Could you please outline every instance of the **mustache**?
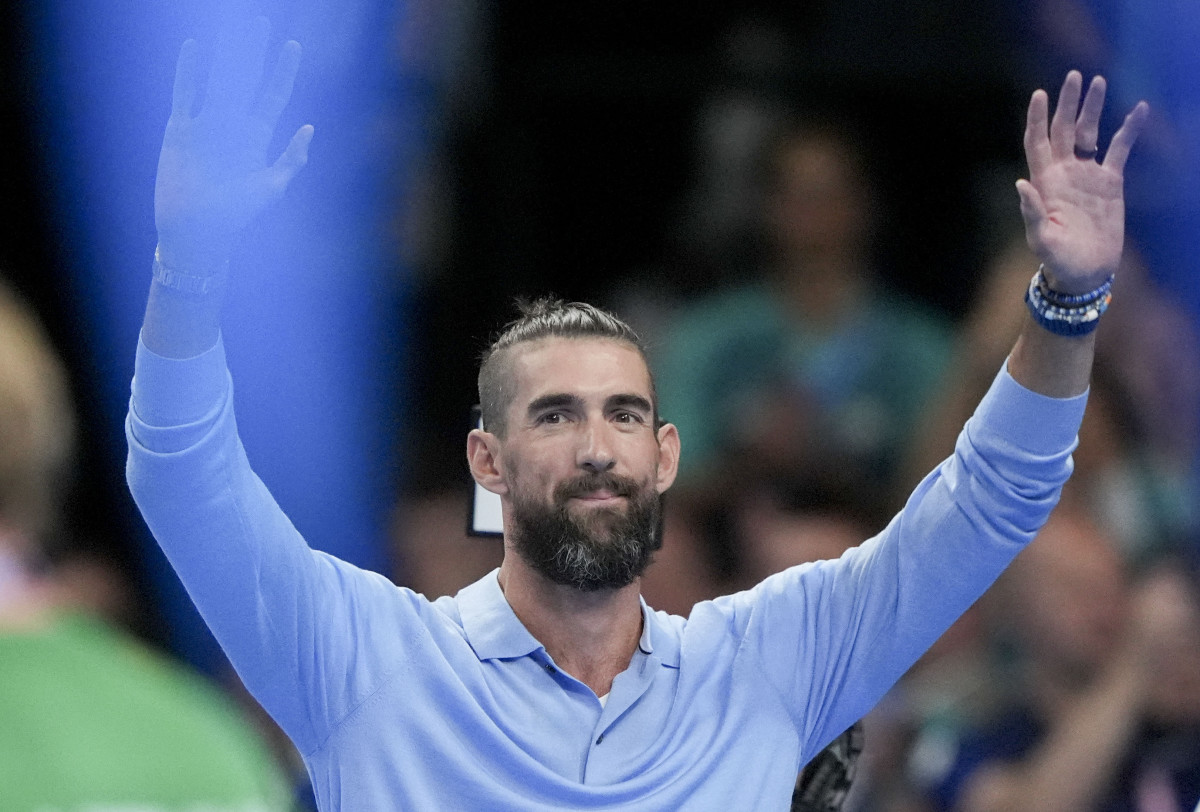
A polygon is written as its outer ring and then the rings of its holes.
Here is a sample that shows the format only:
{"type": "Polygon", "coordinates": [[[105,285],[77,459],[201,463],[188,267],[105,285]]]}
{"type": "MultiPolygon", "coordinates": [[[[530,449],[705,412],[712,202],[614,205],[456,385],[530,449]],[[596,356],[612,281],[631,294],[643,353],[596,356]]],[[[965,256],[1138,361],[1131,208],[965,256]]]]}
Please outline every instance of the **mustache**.
{"type": "Polygon", "coordinates": [[[608,491],[618,496],[630,498],[636,495],[639,491],[639,484],[633,479],[608,472],[586,473],[561,483],[554,489],[555,496],[558,501],[564,501],[571,498],[582,496],[602,490],[608,491]]]}

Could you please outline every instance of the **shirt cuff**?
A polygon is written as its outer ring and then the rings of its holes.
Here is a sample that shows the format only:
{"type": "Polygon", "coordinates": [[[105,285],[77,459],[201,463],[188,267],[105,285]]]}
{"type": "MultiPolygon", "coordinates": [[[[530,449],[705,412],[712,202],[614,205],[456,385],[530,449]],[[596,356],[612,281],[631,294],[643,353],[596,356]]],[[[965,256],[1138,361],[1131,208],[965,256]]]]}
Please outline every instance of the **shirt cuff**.
{"type": "Polygon", "coordinates": [[[158,427],[179,426],[198,422],[210,415],[224,402],[229,388],[229,380],[223,343],[221,336],[213,347],[200,355],[185,359],[172,359],[156,354],[145,346],[139,335],[132,386],[132,407],[139,421],[149,426],[158,427]]]}
{"type": "Polygon", "coordinates": [[[1008,373],[1007,359],[978,407],[976,415],[991,433],[1028,452],[1041,455],[1055,454],[1074,446],[1087,402],[1088,392],[1069,398],[1053,398],[1033,391],[1021,385],[1008,373]]]}

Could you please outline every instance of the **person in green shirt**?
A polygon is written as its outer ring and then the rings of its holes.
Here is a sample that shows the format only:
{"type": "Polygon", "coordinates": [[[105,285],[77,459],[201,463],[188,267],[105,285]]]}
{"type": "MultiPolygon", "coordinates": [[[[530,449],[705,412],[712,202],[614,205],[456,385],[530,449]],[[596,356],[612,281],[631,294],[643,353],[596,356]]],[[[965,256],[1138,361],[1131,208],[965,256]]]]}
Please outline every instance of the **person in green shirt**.
{"type": "Polygon", "coordinates": [[[61,513],[57,498],[71,458],[73,419],[64,371],[32,315],[17,298],[0,285],[0,809],[9,812],[275,812],[294,809],[293,793],[278,764],[255,730],[218,688],[83,608],[90,596],[71,589],[40,565],[43,542],[61,513]]]}

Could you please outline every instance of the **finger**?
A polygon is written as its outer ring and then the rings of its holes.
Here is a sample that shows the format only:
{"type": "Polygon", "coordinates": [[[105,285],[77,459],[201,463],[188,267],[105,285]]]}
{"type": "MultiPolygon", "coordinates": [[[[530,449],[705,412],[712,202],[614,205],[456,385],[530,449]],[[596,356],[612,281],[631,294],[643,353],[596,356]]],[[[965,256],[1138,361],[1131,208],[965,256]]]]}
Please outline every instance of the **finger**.
{"type": "Polygon", "coordinates": [[[1123,172],[1124,167],[1133,145],[1144,127],[1149,115],[1149,105],[1144,101],[1140,101],[1126,117],[1122,125],[1113,137],[1102,165],[1119,173],[1123,172]]]}
{"type": "Polygon", "coordinates": [[[1048,165],[1052,158],[1047,129],[1048,96],[1045,91],[1039,89],[1032,95],[1028,110],[1024,141],[1026,156],[1032,178],[1038,176],[1048,165]]]}
{"type": "Polygon", "coordinates": [[[1054,114],[1050,124],[1050,141],[1052,153],[1057,159],[1073,155],[1075,143],[1075,128],[1082,83],[1082,75],[1077,71],[1073,70],[1068,72],[1061,89],[1054,114]]]}
{"type": "Polygon", "coordinates": [[[298,69],[301,53],[301,46],[296,41],[289,41],[283,45],[273,70],[264,87],[258,106],[259,113],[272,130],[278,118],[290,99],[298,69]]]}
{"type": "Polygon", "coordinates": [[[1037,189],[1029,181],[1022,179],[1017,181],[1017,189],[1020,199],[1020,210],[1026,226],[1027,235],[1032,235],[1037,233],[1048,216],[1044,203],[1037,189]]]}
{"type": "Polygon", "coordinates": [[[1045,237],[1048,214],[1045,204],[1037,188],[1027,180],[1022,179],[1017,181],[1017,189],[1020,199],[1020,211],[1025,224],[1026,244],[1041,259],[1045,248],[1045,237]]]}
{"type": "Polygon", "coordinates": [[[314,127],[310,125],[303,125],[293,136],[283,153],[269,169],[268,183],[274,195],[281,195],[291,181],[307,163],[309,146],[314,134],[314,127]]]}
{"type": "Polygon", "coordinates": [[[1084,98],[1081,110],[1075,128],[1074,147],[1078,153],[1095,153],[1098,143],[1100,118],[1103,108],[1106,91],[1106,83],[1103,77],[1097,75],[1092,81],[1084,98]]]}
{"type": "Polygon", "coordinates": [[[172,115],[190,116],[198,89],[200,68],[199,63],[199,49],[196,40],[188,39],[182,44],[178,58],[173,86],[171,111],[172,115]]]}
{"type": "Polygon", "coordinates": [[[226,27],[219,36],[209,79],[205,107],[222,111],[247,109],[261,81],[269,31],[269,24],[263,16],[243,25],[226,27]]]}

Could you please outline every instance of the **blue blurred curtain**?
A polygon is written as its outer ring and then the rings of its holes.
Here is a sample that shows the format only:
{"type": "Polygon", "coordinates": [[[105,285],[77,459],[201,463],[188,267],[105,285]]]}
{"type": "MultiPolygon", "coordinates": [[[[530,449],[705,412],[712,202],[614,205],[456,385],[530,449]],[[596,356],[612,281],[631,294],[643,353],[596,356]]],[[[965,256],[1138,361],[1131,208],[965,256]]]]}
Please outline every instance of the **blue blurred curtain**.
{"type": "MultiPolygon", "coordinates": [[[[414,162],[420,160],[427,100],[419,66],[398,60],[395,40],[407,23],[404,6],[377,0],[298,2],[256,4],[271,19],[275,39],[296,38],[306,49],[293,99],[279,126],[278,149],[303,122],[317,127],[308,166],[279,205],[251,229],[235,258],[224,327],[243,439],[257,471],[312,546],[388,574],[387,526],[397,484],[392,459],[404,348],[402,315],[406,283],[392,224],[414,162]]],[[[101,385],[91,403],[103,413],[114,466],[124,465],[123,417],[155,240],[152,205],[155,164],[169,105],[175,56],[185,37],[211,41],[224,13],[246,13],[250,4],[58,0],[32,5],[28,12],[39,86],[40,140],[64,258],[73,276],[61,281],[83,305],[87,351],[101,385]]],[[[148,533],[139,522],[133,531],[169,628],[171,646],[192,663],[212,673],[225,661],[148,533]]]]}

